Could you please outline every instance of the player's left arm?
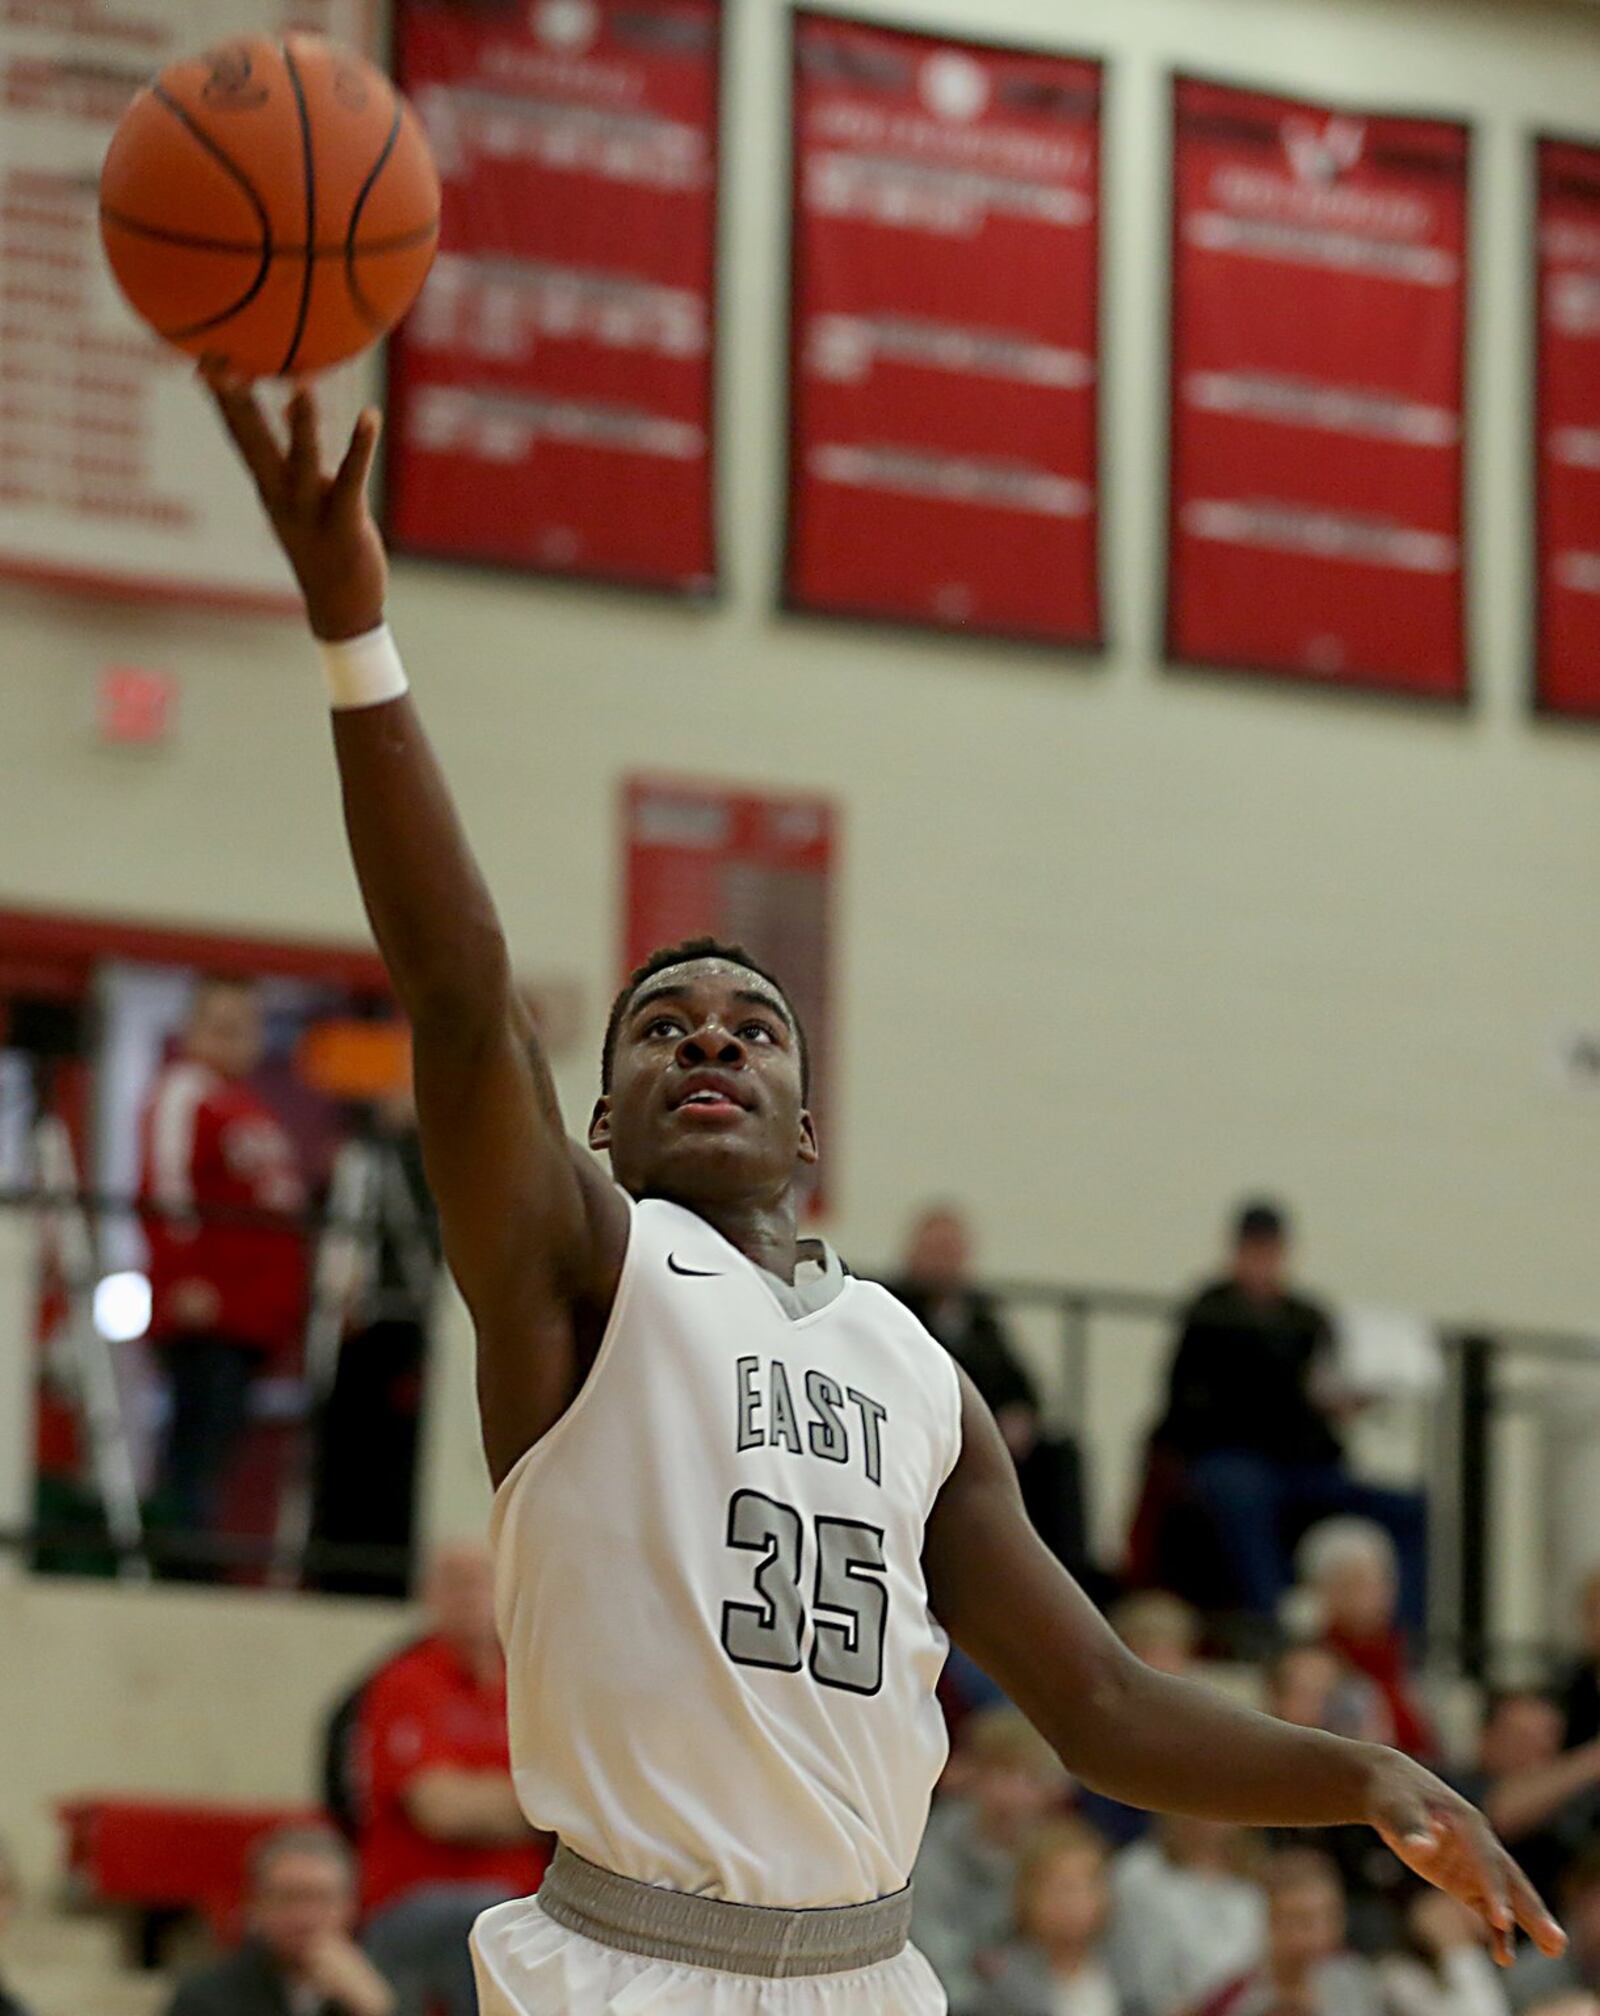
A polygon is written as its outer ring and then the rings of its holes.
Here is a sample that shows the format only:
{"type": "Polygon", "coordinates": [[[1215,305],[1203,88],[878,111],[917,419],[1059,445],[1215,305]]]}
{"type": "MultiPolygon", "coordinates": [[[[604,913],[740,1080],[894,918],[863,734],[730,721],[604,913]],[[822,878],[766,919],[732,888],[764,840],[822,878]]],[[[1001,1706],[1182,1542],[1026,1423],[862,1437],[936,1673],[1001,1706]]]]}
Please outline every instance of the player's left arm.
{"type": "Polygon", "coordinates": [[[1287,1725],[1237,1705],[1204,1685],[1158,1673],[1130,1654],[1030,1526],[1010,1458],[992,1416],[962,1373],[962,1451],[928,1521],[924,1561],[933,1610],[953,1639],[987,1672],[1051,1743],[1071,1773],[1091,1788],[1128,1804],[1252,1826],[1369,1824],[1414,1872],[1456,1897],[1486,1921],[1502,1964],[1509,1961],[1515,1924],[1546,1954],[1562,1951],[1565,1937],[1528,1881],[1478,1812],[1412,1759],[1390,1749],[1287,1725]]]}

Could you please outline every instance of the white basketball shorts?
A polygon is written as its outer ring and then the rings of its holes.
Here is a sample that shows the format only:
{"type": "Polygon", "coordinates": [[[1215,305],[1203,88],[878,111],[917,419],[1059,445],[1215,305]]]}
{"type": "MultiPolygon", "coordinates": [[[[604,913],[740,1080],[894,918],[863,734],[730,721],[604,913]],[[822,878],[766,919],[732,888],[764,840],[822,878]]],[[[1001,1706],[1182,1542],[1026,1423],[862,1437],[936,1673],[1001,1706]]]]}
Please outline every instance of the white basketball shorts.
{"type": "Polygon", "coordinates": [[[910,1945],[892,1959],[851,1972],[781,1979],[735,1974],[624,1953],[561,1927],[543,1913],[535,1897],[495,1906],[478,1919],[472,1941],[481,2016],[946,2016],[947,2000],[927,1960],[910,1945]]]}

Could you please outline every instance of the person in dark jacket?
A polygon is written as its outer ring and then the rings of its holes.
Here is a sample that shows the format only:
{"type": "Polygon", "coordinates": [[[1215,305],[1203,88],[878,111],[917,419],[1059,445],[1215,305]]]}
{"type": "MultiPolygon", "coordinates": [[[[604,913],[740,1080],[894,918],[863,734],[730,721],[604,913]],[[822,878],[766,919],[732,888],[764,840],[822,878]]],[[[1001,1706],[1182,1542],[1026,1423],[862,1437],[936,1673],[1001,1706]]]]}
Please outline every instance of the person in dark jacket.
{"type": "Polygon", "coordinates": [[[185,1979],[176,1991],[167,2016],[393,2016],[397,2006],[393,1991],[354,1942],[356,1891],[354,1863],[344,1843],[329,1830],[291,1828],[266,1838],[255,1851],[250,1868],[246,1942],[230,1957],[185,1979]]]}
{"type": "Polygon", "coordinates": [[[1349,1473],[1338,1427],[1352,1397],[1340,1391],[1333,1359],[1333,1325],[1322,1307],[1288,1285],[1290,1229],[1286,1212],[1275,1202],[1256,1199],[1237,1214],[1228,1273],[1202,1289],[1184,1309],[1170,1371],[1167,1410],[1156,1431],[1156,1443],[1179,1457],[1218,1534],[1245,1613],[1271,1619],[1292,1582],[1292,1548],[1312,1523],[1341,1513],[1369,1517],[1385,1528],[1395,1543],[1399,1563],[1401,1620],[1413,1632],[1424,1622],[1425,1508],[1421,1493],[1370,1486],[1349,1473]]]}
{"type": "Polygon", "coordinates": [[[1581,1594],[1581,1620],[1583,1652],[1566,1677],[1561,1703],[1566,1717],[1565,1747],[1569,1749],[1600,1740],[1600,1566],[1587,1575],[1581,1594]]]}
{"type": "Polygon", "coordinates": [[[992,1412],[1012,1454],[1025,1504],[1035,1527],[1059,1560],[1081,1579],[1097,1580],[1088,1559],[1081,1456],[1072,1437],[1044,1427],[1039,1393],[1001,1319],[992,1297],[971,1283],[972,1238],[962,1212],[943,1204],[925,1208],[912,1225],[899,1280],[888,1284],[895,1295],[935,1335],[970,1378],[992,1412]]]}

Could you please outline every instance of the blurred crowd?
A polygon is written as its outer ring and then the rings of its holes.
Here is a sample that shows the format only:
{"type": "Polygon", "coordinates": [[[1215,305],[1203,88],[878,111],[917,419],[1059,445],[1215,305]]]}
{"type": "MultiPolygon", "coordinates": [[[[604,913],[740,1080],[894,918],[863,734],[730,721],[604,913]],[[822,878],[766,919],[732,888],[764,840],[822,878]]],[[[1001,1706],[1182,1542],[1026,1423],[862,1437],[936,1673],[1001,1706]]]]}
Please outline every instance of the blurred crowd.
{"type": "MultiPolygon", "coordinates": [[[[1418,1719],[1409,1741],[1485,1811],[1563,1916],[1572,1944],[1559,1960],[1526,1953],[1508,1974],[1495,1969],[1478,1922],[1451,1901],[1420,1886],[1369,1830],[1355,1828],[1256,1834],[1204,1821],[1152,1817],[1115,1806],[1072,1782],[1028,1722],[1003,1702],[971,1708],[962,1716],[916,1872],[914,1937],[942,1977],[954,2016],[1386,2016],[1600,2016],[1600,1745],[1593,1716],[1600,1665],[1600,1571],[1585,1592],[1583,1656],[1557,1687],[1502,1693],[1486,1701],[1475,1746],[1463,1757],[1443,1753],[1430,1723],[1418,1719]]],[[[1248,1693],[1275,1716],[1307,1726],[1396,1740],[1383,1690],[1340,1650],[1337,1622],[1320,1639],[1286,1645],[1263,1667],[1210,1667],[1199,1656],[1202,1620],[1175,1597],[1141,1593],[1114,1606],[1111,1619],[1133,1652],[1167,1669],[1248,1693]]],[[[1362,1571],[1371,1580],[1385,1555],[1373,1548],[1362,1571]]]]}
{"type": "MultiPolygon", "coordinates": [[[[1497,1972],[1473,1919],[1416,1881],[1366,1829],[1256,1835],[1193,1819],[1153,1818],[1070,1781],[1048,1746],[975,1668],[953,1653],[940,1686],[953,1744],[916,1871],[914,1936],[943,1981],[958,2016],[1600,2016],[1600,1569],[1586,1588],[1572,1669],[1477,1702],[1471,1743],[1453,1749],[1432,1675],[1416,1663],[1425,1590],[1422,1494],[1363,1482],[1347,1464],[1344,1431],[1363,1398],[1342,1379],[1330,1317],[1291,1280],[1291,1226],[1281,1205],[1256,1198],[1231,1219],[1223,1268],[1181,1310],[1126,1561],[1112,1569],[1090,1558],[1081,1452],[1048,1422],[1037,1384],[993,1297],[977,1284],[970,1227],[954,1207],[930,1207],[914,1222],[894,1289],[967,1371],[995,1413],[1035,1527],[1092,1593],[1133,1655],[1165,1671],[1232,1689],[1287,1722],[1396,1745],[1429,1763],[1484,1810],[1569,1926],[1570,1951],[1497,1972]]],[[[474,2016],[467,1932],[483,1908],[538,1887],[551,1848],[522,1819],[511,1777],[490,1560],[477,1546],[438,1553],[424,1585],[425,1629],[331,1703],[321,1751],[325,1825],[268,1835],[250,1861],[239,1948],[181,1980],[169,2016],[474,2016]]],[[[157,1340],[175,1390],[167,1479],[201,1523],[268,1344],[230,1316],[231,1275],[265,1261],[271,1225],[238,1249],[183,1216],[209,1184],[279,1182],[285,1170],[237,1078],[258,1039],[248,992],[228,984],[201,990],[184,1054],[157,1088],[149,1112],[147,1197],[173,1209],[153,1240],[157,1340]]],[[[0,1856],[0,1928],[14,1886],[0,1856]]],[[[0,1984],[0,2016],[22,2013],[0,1984]]]]}
{"type": "Polygon", "coordinates": [[[1266,1834],[1134,1812],[1069,1781],[1050,1749],[974,1668],[953,1655],[943,1686],[954,1745],[916,1872],[915,1938],[942,1977],[954,2016],[1524,2016],[1600,2016],[1600,1570],[1589,1580],[1577,1624],[1583,1655],[1547,1685],[1490,1694],[1478,1704],[1475,1741],[1455,1752],[1418,1656],[1425,1603],[1426,1523],[1422,1491],[1367,1483],[1348,1464],[1345,1435],[1366,1397],[1343,1376],[1331,1315],[1292,1282],[1289,1213],[1265,1197],[1242,1204],[1230,1224],[1223,1267],[1183,1305],[1172,1340],[1164,1407],[1150,1436],[1141,1498],[1125,1561],[1113,1575],[1087,1556],[1080,1456],[1068,1437],[1046,1432],[1038,1395],[992,1299],[974,1283],[971,1234],[959,1210],[935,1206],[914,1225],[898,1290],[962,1364],[999,1417],[1034,1523],[1097,1597],[1132,1653],[1163,1670],[1231,1688],[1287,1722],[1394,1745],[1424,1760],[1482,1808],[1568,1924],[1572,1946],[1559,1961],[1527,1955],[1508,1976],[1496,1969],[1473,1919],[1423,1888],[1366,1828],[1266,1834]]]}

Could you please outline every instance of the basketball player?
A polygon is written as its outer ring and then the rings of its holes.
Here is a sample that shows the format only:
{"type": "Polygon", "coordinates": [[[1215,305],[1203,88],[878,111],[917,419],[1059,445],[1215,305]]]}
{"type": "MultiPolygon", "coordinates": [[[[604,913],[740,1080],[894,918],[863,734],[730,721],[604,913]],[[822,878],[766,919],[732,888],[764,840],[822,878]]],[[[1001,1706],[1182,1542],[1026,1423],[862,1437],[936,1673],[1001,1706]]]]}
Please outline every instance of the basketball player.
{"type": "Polygon", "coordinates": [[[529,1821],[561,1842],[539,1897],[493,1908],[477,1924],[474,1947],[484,2016],[928,2016],[946,2005],[929,1967],[906,1942],[911,1870],[946,1744],[934,1690],[950,1634],[996,1679],[1086,1785],[1129,1804],[1259,1826],[1369,1822],[1412,1868],[1477,1911],[1504,1961],[1518,1923],[1551,1954],[1563,1935],[1477,1812],[1404,1755],[1268,1720],[1129,1655],[1025,1521],[1004,1442],[967,1379],[908,1311],[797,1232],[797,1186],[816,1156],[804,1035],[782,986],[741,951],[702,941],[656,954],[614,1005],[585,1149],[567,1138],[546,1064],[520,1003],[505,942],[383,625],[387,561],[364,499],[379,417],[364,413],[336,475],[323,475],[313,402],[295,396],[285,446],[246,387],[217,383],[219,405],[299,580],[325,661],[349,839],[369,918],[414,1034],[419,1119],[449,1260],[474,1320],[516,1784],[529,1821]]]}

